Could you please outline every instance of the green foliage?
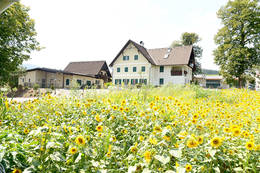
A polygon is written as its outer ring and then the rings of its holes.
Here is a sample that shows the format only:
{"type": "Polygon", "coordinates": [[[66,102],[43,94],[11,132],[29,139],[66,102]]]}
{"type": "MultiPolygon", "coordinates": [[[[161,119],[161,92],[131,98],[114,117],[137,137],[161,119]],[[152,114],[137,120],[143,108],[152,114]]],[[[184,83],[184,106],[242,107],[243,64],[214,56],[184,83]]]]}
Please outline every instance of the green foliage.
{"type": "Polygon", "coordinates": [[[20,2],[15,3],[0,15],[0,74],[0,85],[7,83],[14,77],[14,73],[18,71],[20,65],[26,60],[30,59],[30,53],[34,50],[39,50],[39,44],[36,40],[36,32],[34,26],[34,20],[31,19],[28,13],[29,12],[29,8],[22,5],[20,2]]]}
{"type": "Polygon", "coordinates": [[[201,39],[198,34],[194,33],[190,33],[187,32],[183,33],[180,40],[176,40],[172,43],[171,47],[186,46],[191,45],[193,46],[195,61],[195,69],[193,73],[196,74],[200,74],[201,72],[201,66],[200,59],[202,55],[203,51],[203,50],[198,44],[201,40],[201,39]]]}
{"type": "Polygon", "coordinates": [[[233,0],[235,1],[230,1],[223,7],[218,11],[217,15],[222,21],[223,27],[220,29],[215,37],[215,42],[218,46],[214,52],[216,65],[220,65],[220,73],[228,80],[232,79],[237,78],[239,82],[239,86],[241,87],[241,80],[247,75],[245,75],[248,70],[252,69],[253,65],[260,64],[260,46],[259,42],[260,38],[260,9],[259,5],[258,0],[233,0]]]}

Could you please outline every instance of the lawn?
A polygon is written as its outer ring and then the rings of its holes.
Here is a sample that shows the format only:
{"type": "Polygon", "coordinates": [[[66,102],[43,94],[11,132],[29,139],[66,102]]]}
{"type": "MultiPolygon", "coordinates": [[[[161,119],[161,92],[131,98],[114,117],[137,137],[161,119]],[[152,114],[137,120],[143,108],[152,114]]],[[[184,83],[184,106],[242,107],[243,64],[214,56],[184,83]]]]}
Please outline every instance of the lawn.
{"type": "Polygon", "coordinates": [[[260,114],[260,93],[243,89],[211,90],[202,89],[196,86],[167,86],[159,88],[125,89],[106,93],[90,92],[81,93],[73,92],[70,97],[66,96],[54,97],[50,95],[44,95],[33,101],[27,101],[19,104],[13,101],[7,101],[6,97],[1,97],[0,102],[0,169],[10,172],[44,172],[131,172],[217,172],[258,172],[260,168],[259,158],[260,140],[259,132],[260,114]]]}

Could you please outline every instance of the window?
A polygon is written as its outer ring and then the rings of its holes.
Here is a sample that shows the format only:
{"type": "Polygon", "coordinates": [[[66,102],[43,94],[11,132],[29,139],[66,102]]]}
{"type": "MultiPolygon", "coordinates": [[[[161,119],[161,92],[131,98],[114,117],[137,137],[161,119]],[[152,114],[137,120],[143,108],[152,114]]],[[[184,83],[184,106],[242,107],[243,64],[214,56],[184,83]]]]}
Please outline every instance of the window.
{"type": "Polygon", "coordinates": [[[66,79],[66,85],[68,86],[70,81],[68,80],[70,79],[66,79]]]}
{"type": "Polygon", "coordinates": [[[121,85],[121,79],[118,80],[120,85],[121,85]]]}
{"type": "Polygon", "coordinates": [[[133,72],[136,72],[137,70],[137,68],[135,67],[133,67],[133,72]]]}
{"type": "Polygon", "coordinates": [[[160,66],[160,72],[164,72],[164,66],[160,66]]]}
{"type": "Polygon", "coordinates": [[[120,72],[120,68],[117,68],[117,72],[120,72]]]}
{"type": "Polygon", "coordinates": [[[159,83],[161,85],[165,84],[164,83],[164,79],[162,78],[160,78],[159,83]]]}
{"type": "Polygon", "coordinates": [[[182,76],[182,68],[180,67],[172,67],[171,72],[171,76],[182,76]]]}
{"type": "Polygon", "coordinates": [[[91,81],[86,81],[87,86],[91,86],[91,81]]]}
{"type": "Polygon", "coordinates": [[[134,58],[134,60],[138,60],[138,55],[135,55],[134,58]]]}
{"type": "Polygon", "coordinates": [[[95,82],[96,85],[99,85],[100,83],[99,79],[98,81],[97,79],[95,82]]]}
{"type": "Polygon", "coordinates": [[[135,84],[138,84],[138,79],[135,79],[135,84]]]}
{"type": "Polygon", "coordinates": [[[125,72],[128,72],[128,67],[125,67],[125,72]]]}
{"type": "Polygon", "coordinates": [[[129,60],[129,56],[123,56],[123,61],[125,61],[129,60]]]}
{"type": "Polygon", "coordinates": [[[118,83],[118,79],[115,79],[115,85],[119,84],[118,83]]]}
{"type": "Polygon", "coordinates": [[[30,82],[30,78],[28,81],[30,82]]]}
{"type": "Polygon", "coordinates": [[[142,66],[141,69],[142,72],[145,72],[145,66],[142,66]]]}
{"type": "Polygon", "coordinates": [[[78,78],[77,82],[81,87],[81,79],[80,81],[78,78]]]}

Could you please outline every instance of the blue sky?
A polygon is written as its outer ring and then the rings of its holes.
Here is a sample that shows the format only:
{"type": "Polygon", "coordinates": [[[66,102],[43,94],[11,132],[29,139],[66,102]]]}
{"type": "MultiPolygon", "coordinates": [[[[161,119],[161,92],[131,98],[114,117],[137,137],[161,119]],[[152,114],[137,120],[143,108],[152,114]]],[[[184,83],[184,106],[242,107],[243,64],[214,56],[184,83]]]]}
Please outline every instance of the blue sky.
{"type": "Polygon", "coordinates": [[[212,69],[219,69],[214,63],[212,52],[216,47],[214,43],[214,36],[221,26],[220,21],[217,17],[216,14],[220,7],[226,4],[227,0],[144,0],[63,0],[21,0],[21,2],[31,8],[30,15],[35,20],[38,40],[45,49],[33,53],[30,60],[25,63],[28,63],[43,67],[62,69],[71,61],[106,60],[109,64],[127,41],[131,39],[137,42],[144,41],[146,48],[154,48],[167,47],[171,44],[173,40],[178,40],[183,32],[193,32],[198,33],[202,40],[200,44],[204,51],[201,62],[203,68],[212,69]]]}

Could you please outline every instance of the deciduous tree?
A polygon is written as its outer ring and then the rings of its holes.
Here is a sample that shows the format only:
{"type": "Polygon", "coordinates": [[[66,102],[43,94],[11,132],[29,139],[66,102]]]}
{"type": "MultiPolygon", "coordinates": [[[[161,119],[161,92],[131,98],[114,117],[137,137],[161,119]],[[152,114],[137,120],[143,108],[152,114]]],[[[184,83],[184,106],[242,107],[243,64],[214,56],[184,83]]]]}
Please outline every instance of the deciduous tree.
{"type": "Polygon", "coordinates": [[[11,73],[18,71],[19,68],[24,61],[30,59],[30,53],[34,50],[39,50],[39,44],[36,39],[36,35],[35,26],[34,20],[30,18],[29,13],[28,15],[29,8],[24,6],[20,2],[15,3],[0,15],[0,85],[7,83],[15,76],[11,73]]]}
{"type": "Polygon", "coordinates": [[[260,64],[260,52],[259,50],[260,46],[259,42],[260,38],[260,11],[259,4],[258,0],[230,0],[225,6],[221,7],[217,14],[218,18],[221,19],[223,26],[218,32],[215,38],[215,42],[218,46],[216,50],[214,50],[215,59],[215,63],[220,66],[220,72],[227,80],[238,79],[239,86],[240,88],[242,84],[242,80],[246,77],[246,73],[251,70],[254,65],[260,64]]]}

